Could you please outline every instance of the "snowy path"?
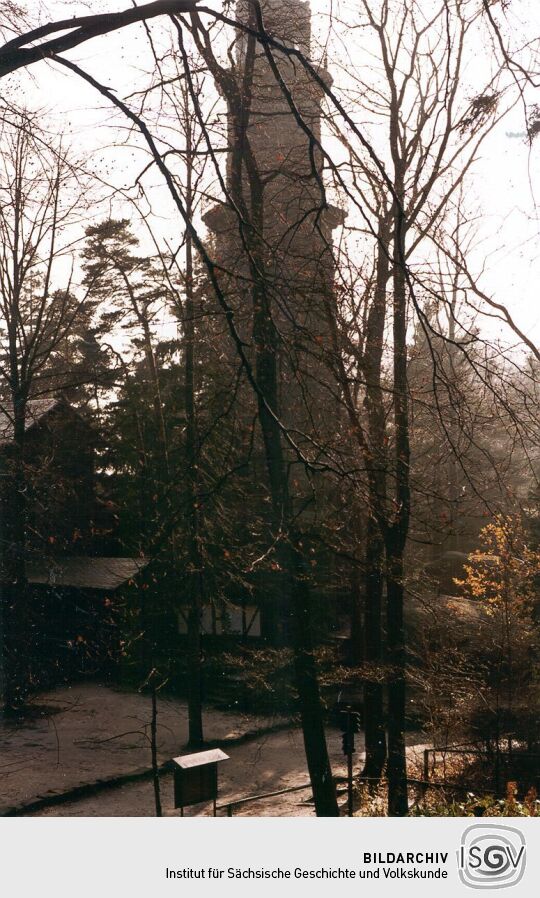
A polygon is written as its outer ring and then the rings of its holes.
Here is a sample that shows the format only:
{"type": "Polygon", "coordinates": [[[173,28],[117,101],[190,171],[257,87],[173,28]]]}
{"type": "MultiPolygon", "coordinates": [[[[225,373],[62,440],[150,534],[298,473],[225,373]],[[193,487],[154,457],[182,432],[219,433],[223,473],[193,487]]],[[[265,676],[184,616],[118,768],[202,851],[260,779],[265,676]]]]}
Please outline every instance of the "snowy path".
{"type": "MultiPolygon", "coordinates": [[[[272,734],[252,742],[226,749],[231,759],[221,764],[219,771],[219,804],[250,795],[263,793],[306,783],[307,779],[301,734],[299,730],[293,729],[272,734]]],[[[96,796],[67,804],[63,804],[40,812],[35,816],[151,816],[155,814],[152,782],[148,781],[130,784],[101,792],[96,796]]],[[[241,810],[242,815],[312,816],[312,805],[302,803],[311,796],[308,790],[248,805],[241,810]]],[[[161,790],[164,814],[178,814],[173,809],[173,785],[171,775],[161,776],[161,790]]],[[[212,814],[210,805],[186,809],[186,817],[212,814]]],[[[335,759],[342,765],[343,756],[335,759]]]]}
{"type": "MultiPolygon", "coordinates": [[[[220,765],[220,791],[218,806],[240,798],[278,790],[307,783],[307,777],[301,732],[297,729],[289,729],[231,748],[228,752],[230,760],[220,765]]],[[[98,795],[45,810],[32,816],[151,816],[155,814],[152,783],[148,782],[130,784],[102,792],[98,795]]],[[[308,789],[247,804],[235,812],[235,816],[313,816],[313,806],[309,800],[312,792],[308,789]]],[[[334,775],[346,775],[344,757],[341,751],[341,733],[331,728],[328,732],[328,743],[334,775]]],[[[172,777],[168,775],[161,778],[161,792],[164,816],[179,815],[173,808],[173,788],[172,777]]],[[[185,809],[186,817],[212,815],[211,805],[185,809]]],[[[409,747],[409,755],[421,753],[426,746],[422,743],[409,747]]],[[[363,759],[362,751],[358,751],[354,758],[355,770],[360,770],[363,759]]],[[[226,816],[226,811],[222,810],[219,816],[226,816]]],[[[417,741],[412,733],[410,741],[417,741]]],[[[343,794],[340,801],[346,801],[343,794]]]]}
{"type": "MultiPolygon", "coordinates": [[[[34,801],[42,796],[64,792],[82,785],[144,770],[151,765],[149,740],[150,702],[149,696],[93,685],[83,684],[40,695],[23,720],[0,720],[0,815],[13,806],[34,801]]],[[[187,739],[187,710],[184,702],[173,699],[159,699],[158,752],[160,764],[183,752],[187,739]]],[[[211,709],[205,715],[205,735],[207,739],[227,742],[284,722],[279,720],[218,711],[211,709]]]]}
{"type": "MultiPolygon", "coordinates": [[[[150,765],[150,750],[146,735],[150,711],[148,696],[92,685],[82,685],[41,695],[32,716],[20,722],[0,721],[0,814],[17,805],[26,804],[44,796],[66,792],[81,785],[147,769],[150,765]]],[[[245,797],[301,785],[308,782],[301,730],[295,726],[260,735],[262,731],[286,721],[210,710],[205,714],[206,738],[222,742],[230,760],[220,765],[220,805],[245,797]],[[225,744],[247,734],[252,734],[248,741],[225,744]]],[[[32,816],[153,816],[155,812],[152,783],[149,779],[98,790],[95,794],[42,809],[32,816]]],[[[182,701],[162,698],[159,703],[159,763],[184,752],[187,736],[187,709],[182,701]]],[[[249,804],[237,812],[243,816],[311,816],[310,790],[306,790],[249,804]]],[[[341,732],[329,727],[327,737],[334,775],[345,775],[345,760],[341,750],[341,732]]],[[[164,815],[174,815],[172,777],[167,774],[160,778],[164,815]]],[[[420,735],[410,734],[410,752],[419,752],[425,747],[420,735]]],[[[211,813],[209,806],[186,809],[186,816],[199,816],[211,813]]],[[[358,736],[355,770],[362,765],[362,737],[358,736]]]]}

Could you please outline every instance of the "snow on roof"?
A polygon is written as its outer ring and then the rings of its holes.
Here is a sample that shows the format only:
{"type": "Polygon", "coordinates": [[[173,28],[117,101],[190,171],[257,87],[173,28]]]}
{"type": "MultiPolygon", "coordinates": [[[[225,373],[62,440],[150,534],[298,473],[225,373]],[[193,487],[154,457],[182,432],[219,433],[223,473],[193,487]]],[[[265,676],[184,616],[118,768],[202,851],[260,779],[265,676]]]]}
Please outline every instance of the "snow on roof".
{"type": "Polygon", "coordinates": [[[114,590],[137,575],[147,566],[149,559],[141,558],[79,557],[81,556],[30,561],[27,566],[27,572],[28,580],[32,583],[56,586],[74,587],[83,589],[114,590]]]}
{"type": "Polygon", "coordinates": [[[189,769],[230,759],[221,749],[213,749],[177,757],[173,759],[173,763],[182,769],[189,769]]]}
{"type": "MultiPolygon", "coordinates": [[[[61,401],[57,398],[29,400],[26,407],[26,413],[25,430],[30,429],[52,410],[59,405],[61,401]]],[[[5,405],[0,407],[0,445],[10,443],[13,439],[14,428],[13,427],[13,409],[5,405]]]]}

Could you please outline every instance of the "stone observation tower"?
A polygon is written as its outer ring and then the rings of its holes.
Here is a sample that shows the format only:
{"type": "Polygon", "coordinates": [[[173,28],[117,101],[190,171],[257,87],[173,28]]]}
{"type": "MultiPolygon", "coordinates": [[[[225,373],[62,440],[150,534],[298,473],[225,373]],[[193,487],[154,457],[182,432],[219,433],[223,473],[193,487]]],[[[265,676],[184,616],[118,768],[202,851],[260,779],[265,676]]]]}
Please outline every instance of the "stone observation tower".
{"type": "MultiPolygon", "coordinates": [[[[334,504],[328,479],[315,476],[316,464],[304,465],[304,458],[316,463],[325,459],[326,447],[335,447],[339,415],[329,367],[332,350],[330,316],[335,300],[332,231],[343,222],[343,212],[327,203],[323,185],[324,161],[319,145],[324,91],[295,55],[271,46],[269,59],[262,44],[238,28],[229,54],[230,64],[216,79],[227,105],[227,159],[224,201],[213,206],[203,218],[212,235],[211,255],[218,264],[221,288],[234,312],[233,322],[268,404],[288,431],[282,447],[286,468],[288,505],[293,511],[295,526],[306,534],[323,525],[334,504]]],[[[234,389],[236,415],[231,443],[243,479],[235,521],[238,538],[253,546],[261,534],[260,554],[265,560],[247,580],[255,587],[249,601],[259,606],[261,635],[280,644],[288,642],[291,613],[288,581],[282,567],[272,566],[273,554],[267,552],[269,536],[275,538],[275,492],[270,496],[273,443],[267,440],[265,450],[257,422],[257,402],[251,385],[236,386],[239,361],[224,322],[213,319],[214,339],[222,382],[228,382],[223,402],[226,406],[234,389]]],[[[261,0],[265,31],[287,48],[299,50],[305,59],[310,59],[311,19],[309,4],[300,0],[261,0]]],[[[328,614],[325,584],[334,576],[330,562],[310,564],[310,590],[321,594],[328,614]]],[[[252,29],[258,30],[252,0],[237,0],[236,20],[252,29]]],[[[331,76],[320,69],[319,75],[329,85],[331,76]]]]}
{"type": "MultiPolygon", "coordinates": [[[[334,270],[331,247],[333,230],[344,220],[341,210],[327,204],[323,186],[323,158],[315,143],[320,140],[323,91],[296,57],[271,48],[286,90],[278,82],[261,43],[251,44],[245,34],[238,30],[229,72],[238,87],[236,105],[229,102],[228,119],[229,149],[226,176],[227,191],[234,202],[215,205],[203,219],[214,236],[213,256],[224,269],[224,290],[235,311],[235,325],[248,346],[253,336],[253,281],[261,277],[274,324],[280,362],[279,383],[279,413],[283,421],[306,434],[306,428],[313,425],[313,406],[321,406],[321,356],[327,347],[328,304],[333,294],[334,270]],[[243,145],[238,138],[238,122],[244,115],[246,140],[243,145]],[[249,247],[257,245],[256,260],[249,247]]],[[[309,4],[300,0],[261,0],[265,30],[288,48],[296,48],[309,60],[311,37],[311,15],[309,4]]],[[[252,0],[237,0],[236,17],[239,22],[256,29],[252,0]]],[[[330,84],[330,76],[321,69],[318,74],[330,84]]]]}

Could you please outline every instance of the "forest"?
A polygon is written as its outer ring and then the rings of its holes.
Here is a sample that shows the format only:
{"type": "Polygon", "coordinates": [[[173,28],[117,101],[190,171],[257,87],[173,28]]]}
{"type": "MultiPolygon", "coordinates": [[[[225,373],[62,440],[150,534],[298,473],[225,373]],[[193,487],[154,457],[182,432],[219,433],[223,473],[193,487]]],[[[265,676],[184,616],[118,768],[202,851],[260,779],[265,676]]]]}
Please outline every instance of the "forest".
{"type": "Polygon", "coordinates": [[[540,334],[536,306],[540,109],[540,14],[528,0],[164,0],[138,5],[44,0],[40,7],[0,0],[0,769],[3,815],[164,816],[185,812],[175,760],[205,751],[221,762],[219,793],[185,800],[186,813],[229,816],[537,816],[540,812],[540,334]]]}

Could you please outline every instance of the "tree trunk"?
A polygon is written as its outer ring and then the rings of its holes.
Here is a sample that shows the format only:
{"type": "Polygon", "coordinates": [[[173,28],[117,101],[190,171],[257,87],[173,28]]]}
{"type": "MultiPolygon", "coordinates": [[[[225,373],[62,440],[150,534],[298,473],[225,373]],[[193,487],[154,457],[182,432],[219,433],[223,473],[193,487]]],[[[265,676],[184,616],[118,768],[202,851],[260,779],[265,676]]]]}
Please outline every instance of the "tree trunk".
{"type": "Polygon", "coordinates": [[[155,672],[152,670],[151,679],[151,725],[150,730],[152,774],[153,776],[153,785],[156,815],[158,817],[162,817],[162,808],[160,786],[157,747],[157,718],[158,714],[157,703],[157,692],[155,682],[155,672]]]}
{"type": "Polygon", "coordinates": [[[8,712],[15,710],[22,705],[27,695],[29,664],[33,646],[33,636],[31,624],[27,618],[28,588],[26,573],[26,483],[24,457],[26,399],[13,395],[14,440],[12,447],[12,454],[8,462],[9,471],[4,483],[5,495],[4,505],[5,511],[2,566],[4,583],[2,616],[3,632],[3,709],[8,712]]]}
{"type": "Polygon", "coordinates": [[[256,364],[257,381],[262,394],[259,398],[259,417],[262,431],[273,506],[273,527],[276,535],[281,531],[281,546],[278,553],[289,587],[293,636],[295,682],[298,694],[305,751],[317,817],[339,816],[337,802],[325,736],[323,712],[313,651],[311,597],[306,574],[303,568],[303,554],[291,525],[291,512],[286,468],[279,425],[273,410],[277,409],[277,356],[274,342],[273,327],[263,292],[254,285],[256,364]]]}
{"type": "Polygon", "coordinates": [[[372,783],[379,782],[386,760],[386,742],[384,712],[384,685],[382,677],[382,611],[384,546],[377,523],[371,517],[368,522],[366,538],[366,560],[365,635],[364,652],[368,673],[364,688],[365,763],[362,775],[372,783]]]}
{"type": "Polygon", "coordinates": [[[188,616],[188,643],[187,656],[188,678],[188,730],[189,734],[188,745],[192,748],[201,748],[204,743],[202,712],[202,679],[201,658],[202,654],[201,637],[201,606],[196,592],[191,598],[188,616]]]}
{"type": "Polygon", "coordinates": [[[352,572],[350,581],[351,601],[350,644],[349,659],[352,666],[359,666],[364,662],[365,658],[364,643],[365,639],[364,634],[364,623],[363,619],[364,613],[365,598],[362,587],[362,579],[357,568],[355,566],[352,572]]]}
{"type": "Polygon", "coordinates": [[[315,661],[312,634],[311,596],[304,564],[304,557],[295,537],[290,553],[291,575],[295,681],[299,699],[304,744],[310,779],[312,787],[316,813],[317,817],[334,817],[339,815],[333,778],[326,743],[321,699],[315,661]]]}
{"type": "MultiPolygon", "coordinates": [[[[311,640],[311,601],[307,582],[300,573],[302,553],[293,536],[292,515],[288,484],[288,468],[282,445],[282,435],[279,422],[278,383],[279,350],[269,295],[269,281],[266,270],[266,244],[264,238],[264,188],[249,138],[249,129],[256,44],[255,36],[249,35],[246,40],[242,75],[239,79],[219,67],[206,46],[198,46],[228,101],[230,131],[229,186],[231,198],[242,216],[242,237],[251,282],[252,324],[255,364],[256,397],[272,503],[271,531],[278,544],[277,555],[287,582],[293,620],[296,687],[298,691],[306,756],[317,816],[339,816],[325,737],[323,713],[311,640]],[[244,186],[249,194],[249,203],[244,196],[244,186]]],[[[250,23],[256,25],[253,10],[250,23]]]]}
{"type": "Polygon", "coordinates": [[[385,765],[387,751],[384,718],[384,686],[381,668],[383,660],[382,615],[385,551],[383,536],[387,525],[387,493],[386,474],[388,463],[386,429],[386,412],[381,382],[384,335],[387,307],[387,287],[389,276],[389,251],[391,238],[390,219],[387,211],[382,209],[379,218],[375,290],[367,324],[363,369],[366,382],[366,391],[364,403],[368,418],[368,451],[365,458],[369,477],[369,494],[370,514],[366,537],[365,643],[365,661],[372,671],[364,689],[364,717],[366,756],[363,775],[375,783],[380,779],[385,765]]]}
{"type": "Polygon", "coordinates": [[[407,352],[407,291],[405,249],[405,223],[402,207],[404,193],[402,173],[396,165],[396,194],[399,199],[394,205],[393,304],[393,400],[395,435],[395,488],[394,497],[395,517],[386,534],[387,592],[387,638],[390,673],[388,685],[388,782],[389,786],[388,807],[390,816],[405,816],[408,810],[405,734],[406,693],[404,615],[404,552],[408,534],[410,515],[410,461],[407,352]]]}
{"type": "MultiPolygon", "coordinates": [[[[199,445],[195,385],[195,367],[194,280],[192,242],[191,235],[186,232],[186,291],[184,325],[184,384],[185,390],[187,486],[188,552],[189,605],[188,620],[188,697],[189,747],[200,748],[204,743],[202,711],[202,663],[201,619],[204,596],[204,560],[201,548],[201,516],[199,492],[199,445]]],[[[188,215],[192,216],[192,158],[189,154],[186,160],[187,172],[186,194],[188,215]]],[[[186,116],[186,145],[190,150],[192,142],[188,116],[186,116]]]]}
{"type": "Polygon", "coordinates": [[[388,816],[407,816],[408,806],[405,731],[406,706],[405,655],[405,644],[403,618],[404,585],[403,580],[403,554],[399,547],[389,546],[387,560],[387,626],[388,660],[390,671],[388,687],[388,762],[387,766],[388,788],[388,816]]]}

